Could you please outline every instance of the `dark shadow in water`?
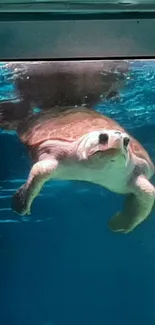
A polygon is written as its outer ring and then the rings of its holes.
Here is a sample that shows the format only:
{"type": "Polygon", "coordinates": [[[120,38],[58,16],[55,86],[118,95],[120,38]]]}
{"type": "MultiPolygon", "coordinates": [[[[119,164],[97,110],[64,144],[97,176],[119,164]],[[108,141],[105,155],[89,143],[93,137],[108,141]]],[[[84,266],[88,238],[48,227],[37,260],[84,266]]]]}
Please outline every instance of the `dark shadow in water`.
{"type": "Polygon", "coordinates": [[[0,104],[0,126],[9,129],[15,129],[22,119],[32,114],[34,108],[38,108],[43,110],[52,109],[56,105],[58,110],[63,106],[69,106],[73,107],[77,105],[82,106],[92,107],[106,98],[116,97],[123,86],[125,82],[125,77],[128,71],[128,63],[121,61],[97,61],[71,61],[65,62],[61,61],[57,62],[49,61],[45,62],[31,63],[24,62],[18,63],[15,62],[6,64],[6,68],[8,71],[8,81],[12,72],[12,83],[14,83],[15,90],[18,101],[16,102],[7,101],[0,104]]]}

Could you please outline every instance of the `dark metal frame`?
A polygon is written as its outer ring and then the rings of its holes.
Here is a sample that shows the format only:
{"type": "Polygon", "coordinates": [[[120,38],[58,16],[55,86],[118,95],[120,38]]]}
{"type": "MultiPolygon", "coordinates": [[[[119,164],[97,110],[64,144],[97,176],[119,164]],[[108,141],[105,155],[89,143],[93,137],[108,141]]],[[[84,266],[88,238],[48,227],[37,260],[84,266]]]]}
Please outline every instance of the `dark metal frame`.
{"type": "Polygon", "coordinates": [[[129,58],[152,57],[155,53],[155,15],[154,11],[148,12],[128,12],[120,13],[116,12],[112,14],[107,12],[94,14],[89,11],[84,16],[84,13],[56,12],[19,12],[9,12],[1,9],[0,16],[0,61],[17,60],[64,59],[84,59],[129,58]]]}

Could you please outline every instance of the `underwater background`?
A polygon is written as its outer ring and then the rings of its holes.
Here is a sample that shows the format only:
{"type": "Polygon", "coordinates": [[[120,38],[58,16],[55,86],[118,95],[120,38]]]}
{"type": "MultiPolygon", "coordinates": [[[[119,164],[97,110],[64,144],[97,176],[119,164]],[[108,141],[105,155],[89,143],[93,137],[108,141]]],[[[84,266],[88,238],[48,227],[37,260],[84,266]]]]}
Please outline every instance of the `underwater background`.
{"type": "MultiPolygon", "coordinates": [[[[13,213],[10,208],[11,197],[15,191],[24,181],[28,174],[30,166],[26,150],[17,137],[15,133],[1,130],[0,137],[0,248],[0,325],[7,325],[144,325],[155,325],[155,212],[133,232],[127,235],[116,234],[109,231],[107,227],[107,220],[122,207],[124,197],[110,192],[96,185],[83,182],[49,182],[35,201],[33,205],[33,214],[29,221],[21,221],[19,216],[13,213]]],[[[102,104],[95,106],[96,109],[113,118],[123,125],[131,134],[137,138],[148,151],[151,157],[155,162],[155,60],[130,62],[130,70],[124,86],[121,90],[119,97],[105,100],[102,104]]],[[[14,80],[8,76],[9,72],[0,65],[0,100],[12,100],[15,96],[14,80]]],[[[154,178],[151,183],[155,184],[154,178]]]]}

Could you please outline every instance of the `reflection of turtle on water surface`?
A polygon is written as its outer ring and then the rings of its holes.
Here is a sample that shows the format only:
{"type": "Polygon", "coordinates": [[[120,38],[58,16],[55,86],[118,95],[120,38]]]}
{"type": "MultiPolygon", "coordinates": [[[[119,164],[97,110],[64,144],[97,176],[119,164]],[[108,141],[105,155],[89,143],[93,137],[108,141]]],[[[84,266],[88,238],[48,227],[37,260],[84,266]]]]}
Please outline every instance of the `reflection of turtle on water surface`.
{"type": "Polygon", "coordinates": [[[28,148],[33,159],[34,163],[29,175],[27,181],[16,193],[13,198],[12,205],[13,210],[22,215],[29,214],[33,200],[40,192],[44,183],[50,179],[71,180],[83,180],[98,184],[114,192],[127,195],[123,209],[109,220],[109,226],[111,230],[126,233],[131,231],[139,224],[148,217],[151,212],[154,203],[155,189],[149,180],[154,173],[154,166],[147,153],[137,140],[132,137],[118,124],[114,121],[93,110],[78,108],[73,110],[67,110],[62,113],[46,113],[32,118],[26,123],[19,128],[18,133],[21,140],[28,148]]]}

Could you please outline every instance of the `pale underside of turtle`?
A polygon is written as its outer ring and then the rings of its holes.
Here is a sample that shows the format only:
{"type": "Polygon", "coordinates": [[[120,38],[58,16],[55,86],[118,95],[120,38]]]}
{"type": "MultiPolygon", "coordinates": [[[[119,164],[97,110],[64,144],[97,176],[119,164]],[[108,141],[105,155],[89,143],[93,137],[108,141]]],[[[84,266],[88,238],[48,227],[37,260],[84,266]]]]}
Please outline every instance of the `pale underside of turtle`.
{"type": "Polygon", "coordinates": [[[28,148],[34,163],[28,177],[27,181],[15,194],[12,201],[12,207],[14,211],[22,215],[30,214],[31,206],[34,199],[40,192],[45,182],[51,179],[70,180],[82,180],[98,184],[114,192],[126,195],[125,203],[123,209],[110,219],[109,224],[110,229],[116,232],[128,233],[132,230],[149,216],[153,208],[155,195],[155,189],[149,180],[154,175],[154,166],[149,156],[140,143],[131,136],[117,123],[113,120],[91,109],[80,108],[66,110],[60,113],[54,113],[48,112],[40,114],[31,118],[18,129],[18,133],[21,140],[28,148]]]}

